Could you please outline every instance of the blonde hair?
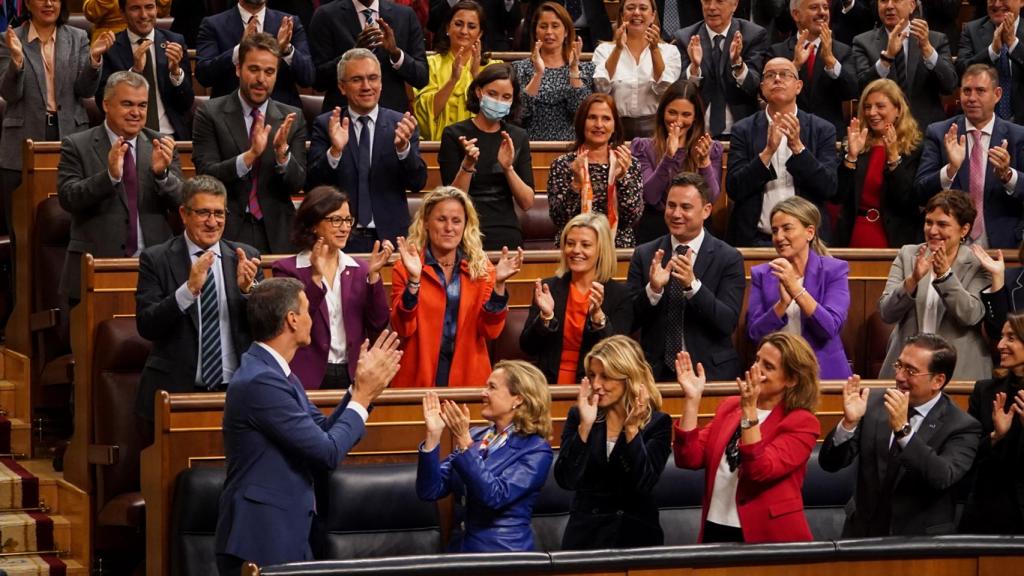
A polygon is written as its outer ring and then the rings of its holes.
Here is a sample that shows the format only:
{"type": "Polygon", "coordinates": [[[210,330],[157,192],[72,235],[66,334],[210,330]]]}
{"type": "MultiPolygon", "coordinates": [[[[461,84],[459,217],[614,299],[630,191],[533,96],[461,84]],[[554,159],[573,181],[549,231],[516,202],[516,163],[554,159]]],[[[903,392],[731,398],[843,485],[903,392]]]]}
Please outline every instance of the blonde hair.
{"type": "Polygon", "coordinates": [[[585,357],[584,365],[589,373],[589,367],[592,360],[599,360],[602,364],[606,376],[611,379],[625,380],[626,384],[622,400],[625,404],[627,415],[633,408],[637,399],[634,387],[643,386],[647,391],[650,408],[642,425],[647,426],[654,410],[660,410],[662,403],[662,397],[655,383],[651,369],[645,358],[642,350],[636,341],[626,335],[614,335],[599,341],[585,357]]]}
{"type": "Polygon", "coordinates": [[[596,233],[598,253],[595,267],[596,281],[603,283],[612,279],[617,269],[617,260],[612,232],[607,218],[604,214],[596,212],[580,213],[573,218],[562,228],[559,245],[561,249],[556,276],[562,276],[569,271],[568,260],[564,249],[569,232],[576,228],[587,228],[592,230],[596,233]]]}
{"type": "MultiPolygon", "coordinates": [[[[866,120],[864,112],[864,105],[867,97],[875,93],[882,93],[898,111],[897,119],[894,125],[897,139],[896,148],[901,155],[909,154],[918,147],[923,137],[918,125],[910,111],[910,107],[902,90],[896,82],[885,78],[872,81],[864,89],[858,102],[857,117],[866,128],[866,120]]],[[[869,129],[866,146],[870,147],[880,142],[880,137],[875,137],[869,129]]]]}
{"type": "Polygon", "coordinates": [[[819,367],[816,355],[805,340],[801,337],[790,333],[774,332],[765,336],[758,345],[758,350],[768,343],[779,350],[782,359],[781,367],[785,375],[796,382],[795,386],[788,387],[784,390],[782,403],[786,412],[802,408],[814,412],[819,399],[819,367]]]}
{"type": "Polygon", "coordinates": [[[409,228],[408,241],[425,253],[429,239],[425,224],[434,207],[447,200],[455,200],[461,204],[465,213],[465,226],[460,244],[463,254],[467,261],[470,275],[474,280],[488,277],[489,262],[482,246],[479,218],[471,200],[467,194],[458,188],[451,186],[439,186],[426,195],[409,228]]]}
{"type": "Polygon", "coordinates": [[[810,242],[811,249],[823,256],[828,256],[829,252],[819,233],[821,226],[821,214],[819,209],[812,203],[804,198],[797,196],[792,196],[776,203],[771,210],[769,220],[770,222],[778,212],[794,217],[805,227],[814,227],[815,231],[814,237],[810,242]]]}
{"type": "Polygon", "coordinates": [[[546,378],[540,370],[528,362],[517,360],[501,360],[495,364],[493,371],[502,370],[506,378],[506,385],[510,394],[520,396],[524,401],[515,408],[513,419],[517,433],[525,435],[537,434],[550,442],[553,428],[550,412],[551,396],[546,378]]]}

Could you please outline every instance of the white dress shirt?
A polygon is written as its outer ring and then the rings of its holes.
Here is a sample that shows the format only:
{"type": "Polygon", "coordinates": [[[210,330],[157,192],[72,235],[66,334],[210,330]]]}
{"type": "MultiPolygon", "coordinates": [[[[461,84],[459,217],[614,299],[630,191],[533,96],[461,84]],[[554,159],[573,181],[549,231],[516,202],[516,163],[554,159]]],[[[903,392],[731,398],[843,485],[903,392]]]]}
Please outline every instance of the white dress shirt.
{"type": "MultiPolygon", "coordinates": [[[[166,112],[159,89],[158,72],[156,64],[156,48],[164,50],[167,46],[157,46],[155,39],[155,29],[145,36],[140,36],[128,29],[126,31],[133,54],[140,39],[153,41],[148,51],[148,58],[152,65],[153,77],[146,77],[147,82],[156,87],[156,110],[147,112],[157,114],[159,125],[159,130],[162,134],[173,135],[174,131],[166,112]]],[[[168,78],[174,87],[180,86],[184,80],[184,70],[179,68],[178,75],[168,73],[168,78]]]]}
{"type": "MultiPolygon", "coordinates": [[[[905,448],[907,444],[918,430],[929,412],[938,402],[941,397],[941,392],[936,394],[933,398],[918,406],[913,407],[917,413],[909,418],[908,422],[911,424],[911,432],[906,436],[897,440],[902,448],[905,448]]],[[[852,438],[856,432],[857,426],[851,430],[847,430],[842,424],[841,418],[833,435],[833,443],[837,446],[842,444],[852,438]]],[[[895,434],[891,432],[887,446],[891,447],[892,442],[895,438],[895,434]]],[[[880,393],[884,393],[883,389],[870,392],[873,394],[880,393]]]]}
{"type": "MultiPolygon", "coordinates": [[[[726,450],[719,461],[706,519],[720,525],[740,528],[741,526],[736,499],[740,467],[734,471],[730,470],[727,459],[726,450]]],[[[766,418],[771,414],[771,410],[756,409],[759,422],[763,423],[766,418]]],[[[744,465],[741,460],[740,466],[744,465]]]]}
{"type": "MultiPolygon", "coordinates": [[[[880,56],[875,64],[875,68],[880,78],[887,78],[893,65],[886,65],[882,60],[880,56]]],[[[928,70],[932,70],[938,62],[939,55],[937,50],[933,48],[932,53],[930,57],[926,58],[922,56],[922,60],[925,66],[928,70]]],[[[907,26],[903,29],[902,53],[905,59],[909,49],[910,35],[910,25],[908,20],[907,26]]],[[[894,58],[899,55],[888,55],[894,58]]],[[[887,34],[889,33],[888,29],[884,28],[887,34]]],[[[909,67],[910,63],[906,61],[906,65],[909,67]]],[[[915,38],[913,41],[918,42],[915,38]]]]}
{"type": "MultiPolygon", "coordinates": [[[[788,139],[783,133],[780,143],[770,161],[770,167],[774,169],[776,178],[765,183],[764,196],[758,226],[759,232],[771,235],[770,213],[777,202],[796,195],[794,179],[785,166],[793,154],[788,145],[788,139]]],[[[766,117],[770,128],[773,121],[770,111],[766,111],[766,117]]],[[[797,114],[798,110],[794,109],[793,114],[797,114]]],[[[805,148],[801,153],[807,153],[805,148]]]]}
{"type": "MultiPolygon", "coordinates": [[[[970,166],[971,151],[973,147],[973,137],[972,133],[978,129],[964,116],[966,152],[961,168],[965,165],[970,166]]],[[[980,128],[982,133],[981,140],[981,146],[986,151],[990,148],[992,143],[991,139],[996,118],[994,113],[987,123],[980,128]]],[[[949,190],[956,176],[952,178],[948,177],[947,172],[949,165],[947,162],[939,171],[940,183],[943,190],[949,190]]],[[[1005,192],[1010,196],[1014,196],[1018,175],[1017,169],[1011,167],[1011,177],[1003,186],[1005,192]]],[[[988,161],[986,152],[986,170],[983,176],[983,187],[988,174],[988,161]]],[[[964,190],[970,194],[969,190],[964,190]]]]}
{"type": "MultiPolygon", "coordinates": [[[[347,343],[343,315],[341,288],[341,278],[343,273],[348,274],[350,268],[358,269],[358,263],[350,256],[339,250],[338,255],[338,267],[330,285],[326,278],[322,279],[322,285],[325,290],[325,300],[328,310],[330,341],[327,362],[331,364],[347,364],[347,343]]],[[[310,257],[310,251],[306,250],[296,256],[296,268],[307,268],[311,266],[310,257]]]]}
{"type": "Polygon", "coordinates": [[[593,56],[595,68],[593,80],[597,91],[611,94],[614,98],[619,115],[631,118],[650,116],[656,113],[661,95],[679,78],[681,67],[679,51],[672,45],[665,43],[659,43],[659,48],[664,64],[664,69],[658,81],[653,81],[653,63],[650,48],[646,46],[636,61],[628,49],[623,49],[617,63],[614,76],[610,77],[605,64],[615,47],[614,43],[602,43],[596,47],[593,56]]]}

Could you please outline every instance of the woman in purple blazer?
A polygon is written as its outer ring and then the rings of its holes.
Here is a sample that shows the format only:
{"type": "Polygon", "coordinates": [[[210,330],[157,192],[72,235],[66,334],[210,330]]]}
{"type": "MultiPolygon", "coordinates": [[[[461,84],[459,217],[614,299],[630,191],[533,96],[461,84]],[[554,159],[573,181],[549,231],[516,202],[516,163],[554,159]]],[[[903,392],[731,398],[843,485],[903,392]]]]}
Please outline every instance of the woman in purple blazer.
{"type": "Polygon", "coordinates": [[[346,195],[332,186],[318,186],[306,195],[295,216],[292,242],[303,249],[298,255],[274,262],[273,275],[297,278],[304,284],[312,319],[311,344],[298,350],[290,365],[306,389],[348,388],[354,376],[361,343],[370,335],[384,329],[388,324],[389,310],[380,271],[387,262],[394,248],[388,240],[375,242],[368,264],[354,259],[343,252],[352,229],[353,220],[346,195]]]}
{"type": "Polygon", "coordinates": [[[840,335],[850,306],[848,280],[849,264],[845,261],[830,257],[824,244],[817,235],[821,214],[815,205],[801,197],[793,196],[776,203],[769,215],[773,243],[779,258],[752,268],[750,294],[746,321],[748,337],[755,342],[774,331],[790,332],[802,336],[815,352],[820,366],[821,379],[844,379],[852,374],[840,335]]]}

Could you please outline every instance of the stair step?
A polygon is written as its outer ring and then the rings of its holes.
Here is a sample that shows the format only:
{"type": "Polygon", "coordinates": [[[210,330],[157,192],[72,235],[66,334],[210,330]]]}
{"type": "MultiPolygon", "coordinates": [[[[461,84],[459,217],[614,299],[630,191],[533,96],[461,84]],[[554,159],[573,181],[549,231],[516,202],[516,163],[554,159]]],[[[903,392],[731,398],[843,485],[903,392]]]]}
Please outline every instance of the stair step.
{"type": "Polygon", "coordinates": [[[32,429],[29,423],[19,418],[9,418],[11,425],[11,449],[12,453],[28,456],[32,456],[31,445],[32,429]]]}
{"type": "Polygon", "coordinates": [[[45,515],[38,513],[12,512],[0,513],[0,552],[32,552],[42,550],[69,550],[71,545],[71,533],[70,522],[64,517],[57,515],[45,515]],[[43,542],[38,541],[39,534],[38,521],[36,517],[52,520],[52,531],[43,530],[47,541],[43,542]],[[52,535],[52,543],[48,540],[52,535]]]}
{"type": "MultiPolygon", "coordinates": [[[[0,569],[9,576],[44,576],[50,573],[49,569],[49,565],[43,556],[35,555],[16,557],[0,559],[0,569]]],[[[87,572],[79,562],[69,558],[62,558],[61,560],[66,566],[66,574],[69,576],[86,576],[87,572]]]]}
{"type": "Polygon", "coordinates": [[[39,481],[39,495],[40,501],[46,504],[50,509],[50,513],[57,513],[61,511],[58,485],[63,479],[63,473],[53,470],[51,459],[32,459],[30,460],[19,460],[16,462],[37,477],[39,481]]]}

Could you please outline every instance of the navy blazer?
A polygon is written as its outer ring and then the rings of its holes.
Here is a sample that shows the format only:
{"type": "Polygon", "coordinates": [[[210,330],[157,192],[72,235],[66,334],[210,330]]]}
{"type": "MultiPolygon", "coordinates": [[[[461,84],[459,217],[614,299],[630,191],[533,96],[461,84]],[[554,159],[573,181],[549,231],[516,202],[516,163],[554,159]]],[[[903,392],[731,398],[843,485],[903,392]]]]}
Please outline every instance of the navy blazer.
{"type": "Polygon", "coordinates": [[[453,552],[532,551],[534,547],[531,518],[534,505],[547,478],[554,452],[547,440],[537,435],[511,434],[505,444],[486,458],[480,455],[479,443],[489,428],[485,426],[471,430],[473,445],[464,452],[451,454],[441,462],[438,447],[429,452],[419,451],[416,487],[418,497],[423,500],[434,501],[454,494],[454,526],[448,549],[453,552]]]}
{"type": "Polygon", "coordinates": [[[984,328],[990,340],[998,340],[1009,313],[1024,313],[1024,268],[1018,267],[1006,268],[1004,273],[1005,283],[1002,289],[994,292],[984,291],[979,294],[985,309],[984,328]]]}
{"type": "MultiPolygon", "coordinates": [[[[991,59],[988,51],[993,39],[995,26],[988,16],[964,23],[960,36],[958,55],[955,67],[960,75],[972,64],[981,63],[991,66],[998,66],[991,59]]],[[[1008,53],[1013,83],[1011,98],[1011,108],[1014,120],[1018,122],[1024,121],[1024,86],[1019,80],[1024,77],[1024,42],[1018,42],[1017,46],[1013,51],[1008,53]]],[[[1019,27],[1016,33],[1018,40],[1024,40],[1024,27],[1019,27]]]]}
{"type": "MultiPolygon", "coordinates": [[[[1024,235],[1024,152],[1024,128],[996,117],[989,148],[1000,145],[1005,139],[1011,159],[1011,167],[1018,171],[1017,183],[1012,195],[1008,194],[1002,182],[986,159],[984,202],[984,222],[990,248],[1015,248],[1019,246],[1024,235]]],[[[922,205],[941,191],[940,171],[948,162],[944,145],[944,136],[952,124],[956,123],[960,135],[967,139],[965,118],[962,114],[949,119],[931,124],[926,131],[921,158],[915,182],[915,190],[922,205]]],[[[951,188],[969,192],[970,174],[969,142],[968,154],[952,181],[951,188]]]]}
{"type": "MultiPolygon", "coordinates": [[[[804,83],[797,99],[798,108],[822,118],[832,123],[840,140],[844,134],[847,127],[842,108],[843,102],[859,98],[858,84],[852,54],[852,48],[847,44],[833,39],[832,47],[833,53],[841,68],[839,77],[834,79],[824,70],[824,58],[816,57],[811,84],[807,78],[807,66],[802,66],[799,71],[800,80],[804,83]]],[[[765,58],[780,57],[793,60],[797,37],[792,35],[788,40],[771,45],[769,55],[765,58]]]]}
{"type": "MultiPolygon", "coordinates": [[[[171,31],[155,28],[154,32],[155,70],[157,78],[158,95],[174,132],[173,137],[177,140],[190,140],[192,136],[191,127],[187,121],[194,101],[194,93],[191,66],[184,37],[171,31]],[[180,85],[174,86],[170,79],[165,45],[170,42],[179,43],[184,51],[180,64],[184,79],[180,85]]],[[[109,76],[117,71],[130,70],[134,64],[134,50],[126,30],[116,34],[115,42],[105,54],[103,60],[103,66],[95,99],[102,118],[105,114],[102,104],[104,91],[109,76]]],[[[158,110],[148,110],[147,114],[157,114],[158,110]]],[[[151,82],[152,78],[145,78],[151,82]]]]}
{"type": "MultiPolygon", "coordinates": [[[[402,118],[403,114],[380,106],[374,130],[373,147],[371,154],[370,185],[373,220],[380,238],[395,242],[397,236],[406,234],[410,221],[406,192],[418,192],[426,183],[427,171],[425,163],[419,152],[419,131],[415,130],[410,140],[410,151],[404,160],[399,160],[394,144],[395,127],[402,118]]],[[[309,168],[306,189],[310,190],[317,185],[333,185],[347,193],[352,214],[359,214],[357,154],[357,122],[350,122],[348,143],[335,170],[331,168],[327,156],[331,144],[328,128],[331,112],[326,112],[315,118],[308,157],[309,168]]],[[[342,110],[343,118],[349,112],[342,110]]]]}
{"type": "MultiPolygon", "coordinates": [[[[773,167],[764,165],[759,157],[767,142],[768,120],[765,111],[761,111],[736,123],[732,129],[729,152],[726,191],[735,204],[731,213],[727,241],[734,246],[752,246],[757,237],[766,183],[778,177],[773,167]]],[[[816,205],[823,216],[828,216],[823,203],[836,195],[838,159],[834,126],[826,120],[798,109],[797,115],[800,125],[800,138],[806,149],[800,154],[791,156],[785,167],[793,179],[797,195],[807,199],[816,205]]],[[[826,242],[830,240],[827,217],[822,220],[818,233],[826,242]]]]}
{"type": "MultiPolygon", "coordinates": [[[[232,60],[234,50],[243,36],[245,27],[236,5],[232,5],[229,9],[203,19],[198,34],[196,45],[196,63],[195,76],[201,84],[211,89],[211,98],[233,93],[239,86],[236,67],[232,60]]],[[[271,99],[302,109],[298,86],[309,87],[314,83],[315,71],[305,31],[299,18],[294,17],[291,44],[294,49],[290,65],[281,58],[271,99]]],[[[286,14],[275,10],[266,9],[263,31],[275,37],[286,14]]]]}

